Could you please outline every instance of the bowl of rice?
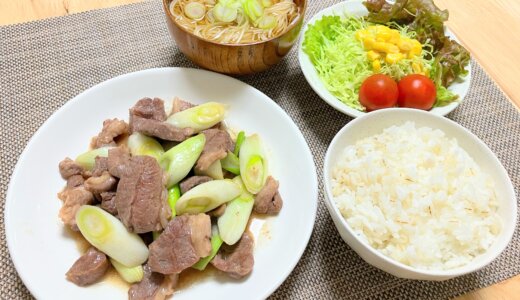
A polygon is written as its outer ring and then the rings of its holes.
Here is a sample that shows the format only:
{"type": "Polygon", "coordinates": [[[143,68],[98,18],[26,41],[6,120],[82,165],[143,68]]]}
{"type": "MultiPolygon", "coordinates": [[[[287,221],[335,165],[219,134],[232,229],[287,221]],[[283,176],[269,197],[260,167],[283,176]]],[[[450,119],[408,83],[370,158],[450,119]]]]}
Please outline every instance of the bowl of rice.
{"type": "Polygon", "coordinates": [[[331,143],[326,153],[324,167],[325,203],[342,239],[368,263],[398,277],[423,280],[445,280],[481,269],[495,259],[505,248],[511,239],[515,228],[517,215],[517,203],[512,183],[504,167],[486,144],[465,128],[446,118],[418,110],[402,108],[393,108],[373,112],[352,121],[340,130],[331,143]]]}

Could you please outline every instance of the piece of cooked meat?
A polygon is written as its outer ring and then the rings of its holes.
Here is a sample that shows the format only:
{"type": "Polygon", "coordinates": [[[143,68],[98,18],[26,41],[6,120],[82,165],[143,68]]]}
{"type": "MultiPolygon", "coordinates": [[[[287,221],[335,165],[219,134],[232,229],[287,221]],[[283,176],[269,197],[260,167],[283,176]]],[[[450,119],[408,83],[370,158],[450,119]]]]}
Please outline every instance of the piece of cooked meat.
{"type": "Polygon", "coordinates": [[[66,274],[66,279],[74,283],[79,286],[86,286],[94,283],[101,279],[108,269],[110,264],[105,254],[99,251],[95,247],[90,247],[87,252],[78,259],[72,266],[66,274]]]}
{"type": "Polygon", "coordinates": [[[155,158],[148,156],[132,156],[126,163],[125,171],[120,178],[117,188],[115,204],[116,204],[118,215],[129,230],[138,233],[143,233],[162,230],[166,225],[171,214],[171,210],[167,202],[167,191],[164,185],[165,178],[162,170],[155,158]]]}
{"type": "Polygon", "coordinates": [[[140,282],[132,284],[128,292],[129,300],[164,300],[168,296],[172,295],[177,284],[178,278],[178,274],[169,275],[165,275],[158,273],[152,272],[149,266],[147,265],[143,266],[144,272],[144,277],[140,282]]]}
{"type": "Polygon", "coordinates": [[[64,189],[62,192],[58,193],[58,198],[62,200],[63,204],[59,212],[59,216],[63,222],[65,224],[70,226],[73,231],[78,231],[75,219],[76,212],[82,205],[91,204],[94,200],[93,194],[82,186],[70,189],[64,189]]]}
{"type": "Polygon", "coordinates": [[[253,254],[254,246],[254,240],[250,233],[247,230],[242,236],[239,242],[232,246],[230,246],[223,244],[218,253],[211,262],[214,267],[224,272],[231,277],[238,279],[247,275],[252,271],[254,263],[254,258],[253,254]]]}
{"type": "Polygon", "coordinates": [[[208,129],[201,132],[206,136],[206,141],[202,152],[197,162],[195,167],[197,170],[204,171],[208,169],[215,161],[222,159],[226,157],[228,151],[233,152],[234,144],[228,132],[218,129],[208,129]]]}
{"type": "Polygon", "coordinates": [[[278,191],[279,183],[271,176],[269,176],[266,181],[264,186],[259,193],[255,196],[254,211],[261,214],[277,214],[281,209],[283,205],[283,201],[278,191]]]}
{"type": "Polygon", "coordinates": [[[173,103],[172,114],[197,106],[189,102],[183,100],[177,97],[174,98],[173,103]]]}
{"type": "Polygon", "coordinates": [[[104,171],[100,176],[93,176],[85,180],[84,184],[85,188],[93,194],[96,198],[100,199],[100,195],[101,193],[110,191],[115,189],[117,185],[117,180],[113,177],[112,177],[108,171],[104,171]]]}
{"type": "Polygon", "coordinates": [[[117,147],[115,148],[109,149],[108,153],[107,164],[109,173],[113,176],[119,178],[124,174],[132,172],[128,168],[128,162],[130,159],[130,154],[128,148],[124,147],[117,147]]]}
{"type": "Polygon", "coordinates": [[[67,183],[66,188],[69,189],[81,186],[84,182],[84,179],[82,175],[73,175],[67,179],[67,183]]]}
{"type": "Polygon", "coordinates": [[[171,124],[166,122],[143,118],[138,116],[131,116],[130,120],[132,128],[132,132],[139,132],[149,136],[156,137],[164,140],[171,141],[175,141],[180,142],[185,140],[194,133],[193,128],[178,128],[171,124]]]}
{"type": "Polygon", "coordinates": [[[63,179],[67,180],[70,177],[74,175],[80,175],[83,173],[84,169],[78,164],[73,160],[67,157],[59,163],[59,170],[61,175],[63,179]]]}
{"type": "Polygon", "coordinates": [[[113,215],[117,215],[117,210],[115,201],[115,197],[116,193],[114,192],[104,192],[100,194],[101,200],[101,208],[113,215]]]}
{"type": "Polygon", "coordinates": [[[180,185],[181,194],[183,194],[195,187],[203,183],[213,180],[214,179],[208,176],[192,176],[180,182],[179,187],[180,185]]]}
{"type": "Polygon", "coordinates": [[[146,119],[150,119],[160,121],[166,121],[166,114],[164,106],[164,102],[159,98],[153,98],[155,99],[147,98],[143,98],[136,103],[130,110],[130,115],[141,117],[146,119]]]}
{"type": "Polygon", "coordinates": [[[116,146],[114,139],[129,132],[129,126],[125,121],[115,118],[113,119],[108,119],[103,122],[103,127],[100,133],[94,139],[92,144],[93,148],[99,148],[105,146],[116,146]]]}
{"type": "Polygon", "coordinates": [[[223,215],[225,212],[227,205],[226,203],[225,203],[208,212],[208,215],[212,216],[210,217],[215,217],[217,218],[223,215]]]}
{"type": "Polygon", "coordinates": [[[96,158],[95,156],[95,163],[93,169],[91,173],[91,176],[99,176],[104,173],[102,172],[108,171],[108,158],[106,157],[97,156],[96,158]]]}
{"type": "Polygon", "coordinates": [[[183,215],[173,218],[162,233],[149,247],[150,252],[148,263],[153,271],[164,274],[177,274],[196,263],[200,258],[209,255],[211,251],[211,245],[210,241],[211,231],[211,220],[209,216],[205,214],[200,214],[196,215],[183,215]]]}

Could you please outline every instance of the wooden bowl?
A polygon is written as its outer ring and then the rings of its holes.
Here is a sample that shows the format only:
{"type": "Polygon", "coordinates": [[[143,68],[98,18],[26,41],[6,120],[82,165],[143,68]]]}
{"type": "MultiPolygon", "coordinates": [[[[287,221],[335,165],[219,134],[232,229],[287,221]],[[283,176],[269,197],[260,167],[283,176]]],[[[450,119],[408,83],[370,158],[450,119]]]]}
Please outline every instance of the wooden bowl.
{"type": "Polygon", "coordinates": [[[307,4],[307,0],[294,0],[301,12],[297,18],[287,29],[284,33],[270,40],[246,44],[222,44],[207,40],[197,36],[180,26],[176,21],[169,8],[172,0],[163,0],[163,7],[166,14],[166,18],[169,31],[171,35],[182,52],[197,65],[207,69],[222,73],[239,75],[255,73],[265,70],[279,62],[289,51],[296,41],[302,26],[307,4]]]}

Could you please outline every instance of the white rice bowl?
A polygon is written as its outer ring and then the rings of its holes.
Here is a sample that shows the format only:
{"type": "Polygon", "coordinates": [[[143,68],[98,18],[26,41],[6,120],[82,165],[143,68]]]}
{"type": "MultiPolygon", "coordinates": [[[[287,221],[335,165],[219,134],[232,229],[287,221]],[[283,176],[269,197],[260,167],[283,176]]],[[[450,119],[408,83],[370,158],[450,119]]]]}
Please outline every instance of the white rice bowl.
{"type": "Polygon", "coordinates": [[[442,131],[426,127],[416,128],[414,123],[408,122],[403,125],[389,127],[382,133],[357,141],[355,145],[347,146],[332,171],[331,185],[333,200],[344,218],[357,236],[385,255],[404,264],[420,269],[431,270],[447,270],[463,266],[488,250],[501,231],[501,221],[497,213],[498,204],[493,181],[457,143],[456,139],[448,139],[442,131]]]}

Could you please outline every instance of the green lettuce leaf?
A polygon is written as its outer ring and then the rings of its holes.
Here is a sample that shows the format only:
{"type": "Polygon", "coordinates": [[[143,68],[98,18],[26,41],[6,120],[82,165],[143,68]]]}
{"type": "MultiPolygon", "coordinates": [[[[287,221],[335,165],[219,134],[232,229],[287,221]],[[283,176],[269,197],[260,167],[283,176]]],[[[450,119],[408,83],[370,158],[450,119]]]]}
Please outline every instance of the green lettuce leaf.
{"type": "Polygon", "coordinates": [[[312,63],[316,65],[317,61],[322,57],[323,53],[323,47],[327,44],[333,42],[336,38],[338,34],[336,30],[334,30],[335,25],[341,25],[341,20],[339,16],[325,16],[313,24],[308,26],[308,28],[305,34],[305,39],[303,43],[303,49],[308,55],[312,63]]]}

